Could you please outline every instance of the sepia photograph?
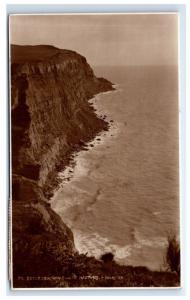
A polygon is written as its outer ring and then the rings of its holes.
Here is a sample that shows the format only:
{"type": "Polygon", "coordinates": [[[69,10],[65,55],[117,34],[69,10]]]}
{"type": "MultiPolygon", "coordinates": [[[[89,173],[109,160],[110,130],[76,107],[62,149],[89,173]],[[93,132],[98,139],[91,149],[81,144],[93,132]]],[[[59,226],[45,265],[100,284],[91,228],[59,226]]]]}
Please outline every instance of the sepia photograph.
{"type": "Polygon", "coordinates": [[[10,280],[13,289],[44,288],[177,288],[181,288],[181,278],[179,162],[179,32],[179,13],[100,13],[68,14],[10,14],[9,19],[9,65],[10,123],[10,186],[11,193],[10,206],[10,280]]]}

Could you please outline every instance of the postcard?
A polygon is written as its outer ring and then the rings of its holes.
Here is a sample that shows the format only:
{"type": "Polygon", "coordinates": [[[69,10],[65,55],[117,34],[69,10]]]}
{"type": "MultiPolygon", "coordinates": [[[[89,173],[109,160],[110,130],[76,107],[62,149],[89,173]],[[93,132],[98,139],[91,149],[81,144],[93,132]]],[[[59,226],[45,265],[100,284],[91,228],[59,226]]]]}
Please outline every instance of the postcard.
{"type": "Polygon", "coordinates": [[[88,14],[14,14],[9,16],[10,83],[11,171],[10,270],[12,289],[29,288],[153,288],[180,287],[180,241],[179,160],[179,139],[178,28],[178,13],[108,13],[88,14]]]}

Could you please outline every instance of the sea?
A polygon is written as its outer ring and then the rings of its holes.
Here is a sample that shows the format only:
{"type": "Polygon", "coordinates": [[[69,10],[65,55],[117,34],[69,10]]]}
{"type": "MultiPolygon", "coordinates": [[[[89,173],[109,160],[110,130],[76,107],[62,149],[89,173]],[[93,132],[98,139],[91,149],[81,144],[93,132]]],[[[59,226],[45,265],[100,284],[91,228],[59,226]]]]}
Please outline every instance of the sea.
{"type": "Polygon", "coordinates": [[[119,264],[137,266],[145,266],[152,270],[164,270],[168,235],[175,234],[179,239],[179,142],[178,117],[179,113],[178,94],[178,73],[177,66],[103,66],[94,68],[96,76],[104,77],[113,82],[116,90],[99,94],[89,101],[93,104],[99,117],[106,115],[106,119],[110,122],[110,128],[108,132],[102,132],[92,141],[87,144],[88,151],[83,150],[75,154],[74,162],[59,174],[61,181],[51,200],[51,206],[61,217],[64,222],[72,229],[76,248],[79,252],[99,259],[105,252],[112,252],[115,259],[119,264]]]}

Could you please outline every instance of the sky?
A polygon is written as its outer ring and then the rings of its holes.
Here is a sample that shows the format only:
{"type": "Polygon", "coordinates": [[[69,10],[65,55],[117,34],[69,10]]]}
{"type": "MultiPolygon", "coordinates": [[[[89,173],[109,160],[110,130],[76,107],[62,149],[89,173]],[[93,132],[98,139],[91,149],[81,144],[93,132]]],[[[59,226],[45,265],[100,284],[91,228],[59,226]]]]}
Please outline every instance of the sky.
{"type": "Polygon", "coordinates": [[[177,65],[178,61],[178,14],[115,14],[102,15],[98,14],[92,15],[12,15],[10,18],[10,43],[21,45],[33,45],[44,44],[53,45],[59,48],[74,50],[85,56],[90,64],[95,66],[104,65],[114,66],[139,65],[177,65]]]}

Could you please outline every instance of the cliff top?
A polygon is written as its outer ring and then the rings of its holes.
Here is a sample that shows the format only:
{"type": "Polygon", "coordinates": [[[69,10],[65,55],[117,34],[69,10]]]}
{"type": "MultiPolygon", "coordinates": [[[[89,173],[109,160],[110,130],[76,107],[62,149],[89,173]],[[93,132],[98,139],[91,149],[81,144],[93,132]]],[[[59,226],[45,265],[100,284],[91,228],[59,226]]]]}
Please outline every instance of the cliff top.
{"type": "Polygon", "coordinates": [[[38,62],[48,60],[54,57],[54,58],[57,57],[61,56],[62,59],[70,57],[76,57],[76,55],[82,57],[81,55],[74,51],[64,49],[60,49],[55,47],[51,45],[34,45],[36,46],[30,45],[11,45],[11,63],[16,63],[16,64],[28,62],[38,62]]]}

